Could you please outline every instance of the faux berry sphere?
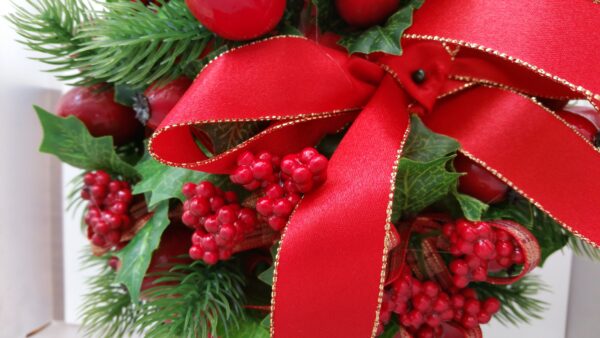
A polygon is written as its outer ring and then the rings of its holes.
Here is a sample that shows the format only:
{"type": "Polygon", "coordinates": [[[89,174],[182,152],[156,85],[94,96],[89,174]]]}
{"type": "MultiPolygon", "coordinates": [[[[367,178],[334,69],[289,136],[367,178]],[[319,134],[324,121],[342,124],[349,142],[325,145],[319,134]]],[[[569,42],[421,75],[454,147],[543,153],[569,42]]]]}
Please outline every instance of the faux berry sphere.
{"type": "Polygon", "coordinates": [[[142,135],[143,128],[141,124],[135,117],[135,112],[130,108],[114,102],[114,90],[103,90],[97,87],[75,87],[69,91],[59,100],[58,109],[58,115],[63,117],[74,116],[81,120],[93,136],[97,137],[104,136],[112,136],[116,145],[121,145],[133,141],[142,135]]]}
{"type": "Polygon", "coordinates": [[[221,37],[231,40],[247,40],[256,38],[274,29],[282,17],[286,4],[286,0],[187,0],[185,1],[191,12],[204,26],[221,37]]]}
{"type": "Polygon", "coordinates": [[[593,141],[595,137],[598,132],[598,130],[594,125],[589,119],[585,117],[586,115],[591,116],[599,114],[593,109],[589,108],[578,107],[573,109],[557,111],[557,115],[563,119],[569,124],[573,127],[588,140],[593,141]]]}
{"type": "Polygon", "coordinates": [[[155,84],[149,87],[144,93],[148,101],[149,111],[150,115],[146,125],[149,129],[154,130],[159,126],[162,121],[183,95],[192,83],[192,81],[185,77],[181,77],[162,86],[155,84]]]}
{"type": "Polygon", "coordinates": [[[384,21],[400,7],[400,0],[335,0],[336,6],[340,15],[348,24],[359,27],[367,27],[384,22],[384,21]]]}
{"type": "Polygon", "coordinates": [[[479,199],[489,204],[503,201],[506,197],[509,187],[502,181],[481,166],[465,156],[459,153],[453,162],[456,170],[465,174],[459,178],[459,191],[479,199]]]}

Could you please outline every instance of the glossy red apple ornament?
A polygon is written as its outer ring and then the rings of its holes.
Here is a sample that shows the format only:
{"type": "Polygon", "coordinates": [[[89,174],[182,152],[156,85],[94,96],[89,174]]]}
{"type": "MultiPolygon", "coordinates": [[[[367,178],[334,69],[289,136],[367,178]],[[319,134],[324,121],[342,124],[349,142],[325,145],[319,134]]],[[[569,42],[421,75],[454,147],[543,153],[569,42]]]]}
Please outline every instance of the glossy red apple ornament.
{"type": "Polygon", "coordinates": [[[180,99],[192,83],[192,81],[185,77],[181,77],[162,86],[156,85],[151,86],[143,93],[148,101],[149,111],[149,118],[145,125],[150,129],[154,130],[157,128],[165,117],[180,99]]]}
{"type": "Polygon", "coordinates": [[[174,265],[181,264],[190,264],[192,261],[187,254],[190,246],[190,238],[194,232],[182,224],[172,223],[167,228],[163,234],[158,249],[154,252],[147,272],[147,276],[143,279],[142,290],[146,290],[155,285],[154,282],[158,277],[152,274],[169,271],[174,265]]]}
{"type": "Polygon", "coordinates": [[[461,172],[466,174],[459,178],[459,191],[474,197],[488,204],[500,202],[504,200],[510,188],[505,183],[485,169],[485,168],[463,155],[459,153],[454,161],[454,166],[457,172],[461,172]]]}
{"type": "Polygon", "coordinates": [[[350,25],[358,27],[367,27],[382,23],[400,7],[401,1],[399,0],[335,0],[336,6],[341,17],[350,25]]]}
{"type": "Polygon", "coordinates": [[[130,108],[114,102],[114,91],[112,88],[108,90],[103,90],[97,86],[92,87],[76,87],[67,92],[59,101],[58,106],[58,115],[63,117],[74,116],[81,120],[93,136],[97,137],[104,136],[112,136],[116,145],[121,145],[135,140],[141,136],[143,131],[143,125],[135,118],[135,112],[130,108]]]}
{"type": "Polygon", "coordinates": [[[185,1],[191,12],[204,26],[221,37],[231,40],[247,40],[256,38],[267,33],[273,29],[282,18],[286,4],[286,0],[187,0],[185,1]]]}

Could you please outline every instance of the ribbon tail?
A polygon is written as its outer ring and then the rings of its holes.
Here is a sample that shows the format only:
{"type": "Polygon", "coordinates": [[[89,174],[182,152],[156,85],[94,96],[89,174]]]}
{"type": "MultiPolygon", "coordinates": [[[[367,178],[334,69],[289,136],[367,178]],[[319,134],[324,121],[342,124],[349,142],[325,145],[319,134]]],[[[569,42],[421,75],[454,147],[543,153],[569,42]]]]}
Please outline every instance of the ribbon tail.
{"type": "Polygon", "coordinates": [[[600,155],[598,149],[569,127],[560,118],[523,96],[497,88],[479,87],[466,91],[462,94],[445,98],[425,120],[426,124],[434,131],[457,139],[461,145],[463,153],[482,165],[566,228],[581,238],[597,246],[600,242],[600,214],[596,209],[600,202],[600,155]]]}
{"type": "Polygon", "coordinates": [[[406,95],[391,77],[386,77],[374,96],[354,123],[331,159],[326,183],[301,201],[283,235],[275,266],[274,284],[273,288],[271,333],[273,337],[298,338],[311,337],[315,338],[328,337],[364,338],[373,336],[378,324],[378,317],[385,278],[385,266],[389,247],[387,243],[395,174],[400,153],[409,129],[409,119],[406,95]]]}

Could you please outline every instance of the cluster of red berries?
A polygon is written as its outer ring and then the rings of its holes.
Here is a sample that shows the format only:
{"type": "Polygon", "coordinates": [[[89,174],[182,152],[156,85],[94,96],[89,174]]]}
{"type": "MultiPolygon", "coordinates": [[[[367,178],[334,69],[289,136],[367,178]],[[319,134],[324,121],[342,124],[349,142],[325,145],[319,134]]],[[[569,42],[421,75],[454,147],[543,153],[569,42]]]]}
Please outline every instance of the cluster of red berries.
{"type": "Polygon", "coordinates": [[[380,333],[383,332],[383,325],[389,321],[393,312],[397,315],[400,323],[417,338],[428,338],[441,337],[443,333],[443,323],[452,321],[460,324],[467,329],[473,328],[480,324],[488,323],[493,315],[499,311],[501,304],[499,300],[492,297],[482,301],[478,299],[476,292],[472,289],[467,288],[444,292],[438,283],[431,281],[422,282],[412,276],[408,270],[401,276],[384,295],[381,312],[380,322],[380,333]]]}
{"type": "Polygon", "coordinates": [[[183,186],[182,191],[187,200],[183,204],[182,223],[196,230],[192,236],[192,245],[189,251],[190,257],[195,260],[203,260],[208,264],[214,264],[218,261],[230,258],[234,247],[244,240],[246,234],[254,230],[257,223],[256,213],[251,209],[241,207],[237,200],[237,195],[230,191],[224,192],[210,182],[205,181],[198,184],[187,183],[183,186]]]}
{"type": "Polygon", "coordinates": [[[103,171],[99,170],[92,172],[86,173],[83,178],[84,186],[81,192],[81,197],[85,200],[89,201],[88,207],[84,219],[87,226],[88,237],[93,245],[104,248],[108,248],[116,246],[120,243],[123,233],[131,228],[132,222],[129,213],[132,200],[132,194],[130,185],[126,182],[117,180],[112,180],[109,174],[103,171]]]}
{"type": "Polygon", "coordinates": [[[279,231],[284,227],[288,220],[290,215],[300,199],[301,194],[309,192],[325,181],[328,163],[328,159],[313,148],[305,148],[299,153],[286,155],[282,159],[267,152],[262,152],[256,155],[248,151],[240,155],[237,162],[238,166],[230,177],[231,181],[251,191],[262,188],[262,196],[257,200],[256,210],[274,230],[279,231]]]}
{"type": "Polygon", "coordinates": [[[455,223],[447,223],[442,228],[443,234],[437,244],[439,249],[448,251],[454,257],[449,266],[453,283],[457,288],[464,288],[472,281],[482,282],[487,280],[488,273],[492,267],[507,269],[514,265],[522,265],[525,260],[522,250],[515,240],[505,230],[493,228],[488,222],[471,222],[464,220],[459,220],[455,223]]]}

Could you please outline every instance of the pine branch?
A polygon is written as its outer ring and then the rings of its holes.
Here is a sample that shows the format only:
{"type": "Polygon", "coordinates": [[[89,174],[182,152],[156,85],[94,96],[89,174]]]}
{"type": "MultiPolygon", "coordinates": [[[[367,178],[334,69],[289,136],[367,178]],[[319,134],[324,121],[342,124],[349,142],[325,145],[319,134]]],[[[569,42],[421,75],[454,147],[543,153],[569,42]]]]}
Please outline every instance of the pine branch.
{"type": "Polygon", "coordinates": [[[142,316],[141,309],[136,305],[131,302],[130,297],[125,287],[114,283],[115,276],[115,272],[107,266],[106,259],[102,258],[86,258],[85,264],[89,266],[101,266],[102,272],[95,276],[89,278],[89,291],[84,297],[84,301],[81,307],[82,328],[86,337],[94,337],[119,338],[129,336],[137,332],[137,321],[142,316]]]}
{"type": "Polygon", "coordinates": [[[511,285],[495,285],[487,283],[475,283],[471,284],[481,298],[495,297],[499,299],[502,305],[501,309],[494,317],[504,325],[512,324],[516,326],[523,323],[529,323],[531,319],[542,319],[542,313],[547,309],[549,304],[535,297],[540,292],[548,292],[549,288],[536,276],[529,275],[511,285]]]}
{"type": "Polygon", "coordinates": [[[85,71],[80,58],[86,55],[78,55],[77,52],[86,40],[77,38],[79,32],[85,22],[91,22],[95,19],[94,14],[86,0],[27,0],[27,7],[32,7],[31,11],[21,6],[15,6],[15,13],[8,15],[7,19],[11,22],[22,39],[18,41],[32,50],[46,56],[32,58],[50,66],[49,72],[61,73],[56,78],[65,81],[71,81],[85,76],[85,71]]]}
{"type": "Polygon", "coordinates": [[[83,47],[77,52],[82,55],[79,60],[87,66],[90,78],[105,79],[109,82],[129,85],[133,87],[148,85],[159,79],[167,81],[185,74],[186,67],[197,60],[207,44],[213,37],[212,33],[202,27],[189,11],[183,0],[171,0],[160,7],[153,5],[147,8],[141,1],[133,2],[113,2],[104,4],[104,11],[97,13],[99,18],[94,24],[84,27],[79,37],[84,40],[83,47]]]}
{"type": "Polygon", "coordinates": [[[573,251],[576,255],[590,258],[591,260],[600,261],[600,249],[597,248],[582,240],[574,235],[569,238],[568,245],[573,251]]]}
{"type": "Polygon", "coordinates": [[[188,266],[177,266],[155,282],[155,286],[143,294],[149,300],[144,303],[144,315],[139,321],[139,328],[145,332],[145,336],[149,338],[166,337],[204,337],[215,336],[226,337],[238,327],[245,316],[243,306],[245,299],[243,289],[245,280],[236,263],[231,261],[220,263],[214,266],[208,266],[201,262],[195,262],[188,266]]]}

